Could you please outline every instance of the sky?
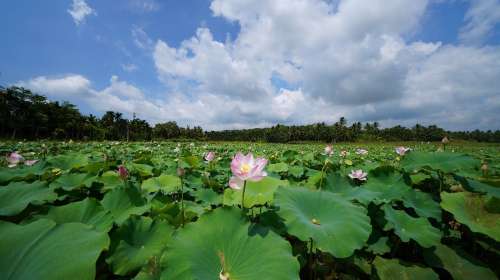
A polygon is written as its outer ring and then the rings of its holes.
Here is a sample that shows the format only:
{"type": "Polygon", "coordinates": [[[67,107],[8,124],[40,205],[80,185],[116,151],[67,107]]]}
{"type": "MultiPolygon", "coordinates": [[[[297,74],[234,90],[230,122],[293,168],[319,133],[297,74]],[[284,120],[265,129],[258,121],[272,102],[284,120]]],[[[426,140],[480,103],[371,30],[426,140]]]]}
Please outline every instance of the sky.
{"type": "Polygon", "coordinates": [[[308,124],[316,122],[333,123],[343,116],[350,122],[378,122],[384,127],[400,124],[407,126],[436,124],[449,130],[500,129],[500,0],[173,0],[56,0],[46,1],[18,0],[0,2],[0,86],[23,86],[56,101],[68,101],[77,105],[82,113],[100,116],[107,110],[119,111],[130,119],[133,114],[154,124],[173,120],[182,125],[199,125],[208,130],[270,126],[276,124],[308,124]]]}

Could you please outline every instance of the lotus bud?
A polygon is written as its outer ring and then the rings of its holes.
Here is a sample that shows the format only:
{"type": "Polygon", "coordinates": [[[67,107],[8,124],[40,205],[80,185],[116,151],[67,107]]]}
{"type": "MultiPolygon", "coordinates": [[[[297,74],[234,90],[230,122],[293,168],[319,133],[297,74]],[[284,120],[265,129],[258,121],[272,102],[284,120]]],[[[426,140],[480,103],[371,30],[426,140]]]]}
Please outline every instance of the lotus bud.
{"type": "Polygon", "coordinates": [[[121,165],[118,168],[117,172],[121,179],[126,180],[128,178],[129,174],[129,173],[125,166],[121,165]]]}
{"type": "Polygon", "coordinates": [[[211,151],[207,153],[206,154],[204,158],[207,162],[209,162],[213,160],[214,160],[215,156],[215,153],[211,151]]]}

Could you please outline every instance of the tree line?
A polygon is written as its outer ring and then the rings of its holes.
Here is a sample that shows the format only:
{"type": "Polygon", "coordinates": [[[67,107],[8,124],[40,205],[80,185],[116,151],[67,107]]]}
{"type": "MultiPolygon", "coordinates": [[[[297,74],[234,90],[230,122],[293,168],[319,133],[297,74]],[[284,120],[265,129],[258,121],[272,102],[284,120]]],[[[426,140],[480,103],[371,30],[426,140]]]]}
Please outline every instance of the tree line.
{"type": "Polygon", "coordinates": [[[124,118],[123,113],[108,111],[100,119],[92,114],[87,115],[82,114],[75,105],[68,102],[49,101],[46,97],[21,87],[12,86],[7,88],[0,87],[0,139],[25,139],[29,140],[44,139],[105,140],[139,141],[157,139],[185,139],[235,141],[253,141],[282,143],[291,142],[313,141],[332,142],[359,141],[438,141],[447,136],[452,139],[469,140],[483,142],[500,142],[500,131],[482,131],[478,130],[470,131],[447,131],[434,125],[426,126],[417,124],[410,128],[398,126],[387,128],[381,128],[377,122],[363,124],[359,121],[349,125],[344,117],[333,124],[319,123],[307,125],[293,125],[289,126],[280,124],[267,128],[261,128],[213,131],[204,131],[200,126],[190,127],[180,127],[174,120],[152,126],[147,121],[137,118],[134,113],[132,120],[124,118]]]}

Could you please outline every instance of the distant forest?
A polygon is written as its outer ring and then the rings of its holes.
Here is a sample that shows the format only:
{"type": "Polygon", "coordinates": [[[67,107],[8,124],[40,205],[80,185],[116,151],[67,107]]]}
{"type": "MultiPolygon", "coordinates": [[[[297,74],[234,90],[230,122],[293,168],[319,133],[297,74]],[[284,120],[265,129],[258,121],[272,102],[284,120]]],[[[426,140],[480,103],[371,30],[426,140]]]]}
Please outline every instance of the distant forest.
{"type": "Polygon", "coordinates": [[[153,128],[147,121],[139,119],[134,116],[132,120],[124,118],[122,113],[109,111],[100,118],[93,115],[83,115],[75,105],[67,102],[57,102],[49,101],[45,96],[34,93],[27,89],[16,87],[0,87],[0,139],[21,139],[32,140],[43,139],[66,140],[108,140],[137,141],[159,139],[184,139],[238,141],[253,141],[285,143],[290,142],[312,141],[331,142],[357,141],[439,141],[445,136],[457,140],[469,140],[483,142],[500,142],[500,130],[494,131],[447,131],[434,125],[424,126],[417,124],[411,128],[400,126],[388,128],[380,128],[378,122],[361,124],[359,121],[348,126],[346,118],[342,118],[334,124],[319,123],[308,125],[278,125],[268,128],[262,128],[216,131],[204,131],[200,126],[188,127],[181,127],[174,121],[156,124],[153,128]]]}

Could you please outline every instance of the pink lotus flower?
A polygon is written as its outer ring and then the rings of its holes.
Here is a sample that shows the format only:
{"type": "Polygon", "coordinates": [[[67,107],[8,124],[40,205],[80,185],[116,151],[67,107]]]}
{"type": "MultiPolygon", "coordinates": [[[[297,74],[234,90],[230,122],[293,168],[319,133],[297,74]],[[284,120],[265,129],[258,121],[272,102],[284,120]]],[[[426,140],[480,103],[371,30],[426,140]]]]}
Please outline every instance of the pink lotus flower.
{"type": "Polygon", "coordinates": [[[333,153],[333,146],[329,144],[329,145],[326,146],[324,150],[325,154],[329,156],[331,156],[333,153]]]}
{"type": "Polygon", "coordinates": [[[211,151],[207,153],[206,154],[204,158],[207,162],[209,162],[213,160],[214,160],[215,156],[215,153],[211,151]]]}
{"type": "Polygon", "coordinates": [[[359,149],[356,150],[356,154],[360,155],[364,155],[368,154],[368,151],[364,149],[359,148],[359,149]]]}
{"type": "Polygon", "coordinates": [[[8,163],[8,167],[14,167],[19,163],[23,161],[24,159],[20,154],[16,152],[11,152],[6,158],[6,159],[8,163]]]}
{"type": "Polygon", "coordinates": [[[347,150],[343,150],[340,152],[340,156],[343,157],[345,157],[349,155],[349,152],[345,151],[347,150]]]}
{"type": "Polygon", "coordinates": [[[241,189],[243,186],[245,181],[249,180],[254,182],[259,181],[267,175],[264,169],[268,161],[264,158],[258,158],[254,159],[253,153],[248,153],[246,156],[241,153],[237,153],[233,159],[231,163],[231,170],[233,174],[229,182],[229,186],[233,189],[241,189]]]}
{"type": "Polygon", "coordinates": [[[368,174],[362,170],[351,170],[351,172],[348,176],[352,179],[356,179],[361,181],[365,181],[368,179],[366,178],[368,174]]]}
{"type": "Polygon", "coordinates": [[[128,179],[129,173],[125,166],[121,165],[119,166],[117,171],[120,177],[124,180],[128,179]]]}
{"type": "Polygon", "coordinates": [[[37,163],[39,161],[37,160],[27,160],[23,163],[27,166],[31,166],[37,163]]]}
{"type": "Polygon", "coordinates": [[[403,156],[409,151],[412,149],[405,147],[400,146],[402,147],[399,147],[395,148],[395,151],[398,155],[403,156]]]}

